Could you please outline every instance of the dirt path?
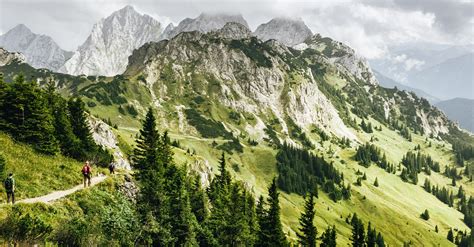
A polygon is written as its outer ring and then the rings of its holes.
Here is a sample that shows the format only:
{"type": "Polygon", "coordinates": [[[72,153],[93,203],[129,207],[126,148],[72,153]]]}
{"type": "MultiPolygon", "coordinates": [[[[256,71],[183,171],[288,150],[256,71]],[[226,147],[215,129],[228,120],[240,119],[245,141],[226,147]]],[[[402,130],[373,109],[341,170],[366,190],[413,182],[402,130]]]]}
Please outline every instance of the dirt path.
{"type": "MultiPolygon", "coordinates": [[[[49,203],[64,197],[84,188],[82,183],[70,189],[61,191],[56,191],[46,195],[34,198],[29,198],[18,201],[17,203],[34,203],[38,202],[49,203]]],[[[104,175],[103,176],[99,176],[91,178],[91,186],[94,186],[99,183],[103,181],[108,177],[104,175]]]]}

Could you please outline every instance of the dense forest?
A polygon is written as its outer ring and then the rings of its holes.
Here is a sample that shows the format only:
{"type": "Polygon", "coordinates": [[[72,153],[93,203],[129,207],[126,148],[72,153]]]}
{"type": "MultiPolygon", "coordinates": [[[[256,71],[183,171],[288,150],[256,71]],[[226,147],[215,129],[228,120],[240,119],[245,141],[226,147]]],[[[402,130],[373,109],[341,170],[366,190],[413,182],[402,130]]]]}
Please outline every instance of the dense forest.
{"type": "Polygon", "coordinates": [[[15,77],[15,81],[11,83],[5,83],[0,75],[0,130],[11,135],[15,140],[30,144],[39,152],[51,155],[60,153],[78,160],[90,160],[94,163],[102,165],[108,165],[112,160],[112,155],[94,142],[87,118],[88,114],[85,109],[85,105],[80,98],[70,98],[68,101],[55,92],[55,86],[52,82],[48,84],[46,88],[40,88],[35,81],[28,82],[21,74],[15,77]]]}
{"type": "Polygon", "coordinates": [[[276,156],[277,162],[277,166],[279,174],[278,179],[278,186],[284,191],[304,195],[313,191],[319,186],[329,195],[332,200],[336,201],[350,198],[350,185],[344,186],[343,181],[343,174],[336,169],[332,164],[327,162],[324,158],[313,155],[310,151],[294,147],[286,143],[284,143],[280,148],[276,156]]]}

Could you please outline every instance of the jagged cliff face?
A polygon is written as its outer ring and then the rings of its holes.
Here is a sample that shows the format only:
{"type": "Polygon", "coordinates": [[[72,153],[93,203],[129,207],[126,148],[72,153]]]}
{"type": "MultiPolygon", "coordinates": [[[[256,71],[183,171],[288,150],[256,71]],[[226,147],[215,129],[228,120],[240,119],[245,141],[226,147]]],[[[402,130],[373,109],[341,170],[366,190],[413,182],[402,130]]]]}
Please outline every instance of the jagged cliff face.
{"type": "Polygon", "coordinates": [[[88,120],[89,120],[89,125],[92,131],[92,135],[95,142],[105,148],[111,151],[114,157],[114,161],[119,168],[130,170],[131,166],[128,160],[117,145],[118,144],[118,140],[111,127],[103,121],[94,117],[90,116],[88,120]]]}
{"type": "Polygon", "coordinates": [[[248,28],[248,25],[244,18],[240,15],[220,14],[208,14],[204,13],[193,19],[187,18],[180,22],[178,26],[175,27],[171,24],[167,26],[160,38],[161,39],[170,39],[183,32],[197,31],[205,33],[219,29],[223,27],[227,23],[231,22],[238,23],[248,28]]]}
{"type": "Polygon", "coordinates": [[[13,62],[23,63],[27,60],[26,59],[23,54],[16,52],[10,52],[0,47],[0,66],[3,66],[9,64],[13,62]]]}
{"type": "Polygon", "coordinates": [[[0,36],[0,46],[12,52],[21,52],[25,57],[27,62],[32,66],[36,68],[45,68],[56,71],[71,57],[72,53],[63,50],[53,41],[51,37],[44,35],[39,35],[34,33],[24,25],[21,24],[16,26],[6,33],[0,36]]]}
{"type": "MultiPolygon", "coordinates": [[[[404,92],[393,92],[380,88],[368,64],[351,49],[339,42],[316,35],[295,49],[290,48],[276,41],[263,42],[250,35],[250,31],[245,26],[235,23],[229,23],[219,30],[205,34],[198,32],[184,32],[172,39],[144,45],[130,56],[128,65],[125,75],[130,78],[141,76],[152,97],[152,104],[160,109],[180,109],[181,115],[183,109],[194,108],[189,102],[196,96],[202,97],[212,105],[219,105],[237,112],[244,117],[244,127],[226,123],[226,128],[236,134],[244,133],[258,140],[269,139],[265,130],[270,122],[277,122],[279,126],[278,135],[279,139],[289,141],[294,125],[308,133],[317,128],[340,137],[345,137],[357,142],[357,137],[344,119],[348,118],[347,111],[357,112],[360,107],[366,108],[360,117],[377,116],[379,110],[383,112],[378,120],[387,123],[394,119],[401,119],[404,125],[412,127],[421,126],[424,132],[436,135],[448,132],[452,123],[441,113],[427,103],[404,92]],[[321,90],[321,82],[341,90],[335,93],[321,90]],[[346,97],[341,106],[335,107],[337,97],[346,97]]],[[[175,123],[183,131],[189,131],[185,120],[181,119],[175,123]]],[[[202,112],[213,112],[212,108],[202,112]]],[[[210,114],[208,118],[216,118],[210,114]]]]}
{"type": "Polygon", "coordinates": [[[113,14],[94,25],[92,32],[86,40],[60,70],[60,72],[76,75],[84,74],[89,75],[102,75],[111,76],[122,73],[125,69],[127,64],[127,59],[133,50],[148,42],[157,40],[162,30],[162,25],[151,17],[147,15],[142,15],[137,12],[130,5],[126,7],[113,13],[113,14]]]}
{"type": "Polygon", "coordinates": [[[302,43],[307,39],[312,36],[312,32],[306,25],[303,21],[298,19],[280,18],[275,18],[268,22],[269,23],[262,24],[255,30],[254,35],[260,39],[266,41],[272,39],[276,40],[287,46],[293,46],[302,43]]]}
{"type": "Polygon", "coordinates": [[[328,61],[337,66],[339,70],[343,71],[348,74],[354,76],[356,79],[367,82],[374,85],[379,84],[373,73],[366,59],[360,56],[351,48],[341,42],[333,40],[317,34],[305,40],[303,43],[295,45],[295,49],[302,50],[310,48],[318,51],[324,54],[328,61]]]}
{"type": "MultiPolygon", "coordinates": [[[[171,40],[148,44],[134,52],[130,59],[130,64],[125,74],[131,76],[139,74],[145,76],[147,84],[154,95],[155,105],[162,105],[169,99],[182,97],[191,91],[196,95],[200,95],[237,111],[253,115],[257,120],[276,118],[281,125],[283,134],[288,134],[288,119],[292,120],[300,127],[308,131],[312,126],[317,125],[337,135],[355,139],[354,135],[347,128],[339,117],[337,112],[325,95],[320,91],[310,71],[306,69],[294,70],[282,59],[286,56],[291,56],[291,52],[284,46],[276,42],[268,42],[264,43],[254,38],[248,38],[236,41],[226,38],[229,30],[238,30],[248,35],[249,31],[242,30],[243,25],[235,24],[230,24],[221,30],[207,35],[198,32],[182,33],[171,40]],[[172,90],[163,78],[169,77],[163,73],[173,74],[173,80],[181,84],[172,90]],[[262,54],[257,58],[252,56],[252,49],[262,54]]],[[[265,125],[257,124],[247,127],[253,130],[253,134],[261,138],[265,135],[263,129],[265,125]]]]}

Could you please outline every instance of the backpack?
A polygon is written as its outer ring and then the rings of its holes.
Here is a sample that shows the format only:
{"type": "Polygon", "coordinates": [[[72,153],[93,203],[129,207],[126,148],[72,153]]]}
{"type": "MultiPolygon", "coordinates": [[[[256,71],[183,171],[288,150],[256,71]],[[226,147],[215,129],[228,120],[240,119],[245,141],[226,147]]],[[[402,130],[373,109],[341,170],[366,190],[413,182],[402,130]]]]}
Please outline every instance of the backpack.
{"type": "Polygon", "coordinates": [[[89,174],[90,172],[90,168],[88,166],[84,166],[82,169],[82,173],[85,175],[89,174]]]}
{"type": "Polygon", "coordinates": [[[13,188],[13,179],[10,177],[9,177],[5,180],[4,185],[5,183],[5,188],[7,191],[11,191],[13,188]]]}

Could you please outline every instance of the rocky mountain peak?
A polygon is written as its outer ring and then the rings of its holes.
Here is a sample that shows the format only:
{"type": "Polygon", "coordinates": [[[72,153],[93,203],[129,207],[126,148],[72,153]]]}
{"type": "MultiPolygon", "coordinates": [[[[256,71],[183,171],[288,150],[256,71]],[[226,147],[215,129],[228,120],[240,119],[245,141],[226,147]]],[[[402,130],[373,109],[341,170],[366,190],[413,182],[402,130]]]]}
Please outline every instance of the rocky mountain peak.
{"type": "Polygon", "coordinates": [[[72,58],[64,64],[60,71],[66,73],[77,75],[81,74],[92,75],[103,75],[110,76],[122,73],[126,67],[129,55],[131,55],[133,50],[150,41],[157,41],[162,29],[162,25],[150,16],[140,14],[131,6],[128,5],[123,8],[113,13],[108,17],[95,24],[91,33],[87,39],[74,54],[72,58]]]}
{"type": "Polygon", "coordinates": [[[252,34],[249,28],[239,23],[233,22],[228,22],[220,29],[214,32],[217,35],[222,38],[229,39],[242,39],[249,38],[252,34]]]}
{"type": "Polygon", "coordinates": [[[3,66],[11,63],[15,61],[21,63],[25,62],[26,59],[23,54],[22,54],[18,52],[10,52],[5,49],[0,47],[0,66],[3,66]]]}
{"type": "Polygon", "coordinates": [[[70,58],[71,54],[68,52],[61,49],[50,36],[35,34],[24,24],[17,25],[6,33],[0,36],[0,46],[12,52],[21,52],[24,56],[30,65],[36,68],[46,68],[54,71],[58,70],[65,61],[70,58]]]}
{"type": "Polygon", "coordinates": [[[275,18],[266,23],[259,26],[254,33],[257,37],[264,41],[272,39],[276,40],[288,46],[293,46],[300,43],[304,42],[308,38],[312,36],[312,32],[301,19],[297,19],[285,18],[279,17],[281,18],[275,18]]]}
{"type": "Polygon", "coordinates": [[[315,34],[305,40],[305,42],[294,46],[295,49],[303,50],[308,48],[316,50],[322,53],[328,60],[342,71],[352,75],[357,79],[368,83],[374,85],[378,84],[378,82],[366,59],[357,54],[352,48],[340,42],[327,37],[323,37],[319,34],[315,34]]]}
{"type": "Polygon", "coordinates": [[[248,28],[248,24],[241,14],[222,14],[206,13],[202,13],[197,17],[193,19],[187,18],[181,21],[178,26],[172,29],[167,30],[161,35],[160,39],[170,39],[182,32],[197,31],[204,33],[214,31],[220,29],[226,25],[224,24],[231,22],[240,24],[248,28]]]}
{"type": "Polygon", "coordinates": [[[32,32],[26,25],[22,24],[19,24],[17,25],[7,32],[7,33],[14,34],[32,34],[32,32]]]}

